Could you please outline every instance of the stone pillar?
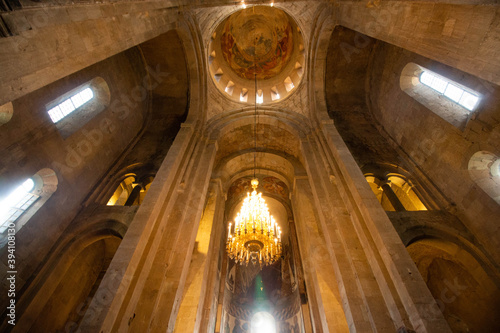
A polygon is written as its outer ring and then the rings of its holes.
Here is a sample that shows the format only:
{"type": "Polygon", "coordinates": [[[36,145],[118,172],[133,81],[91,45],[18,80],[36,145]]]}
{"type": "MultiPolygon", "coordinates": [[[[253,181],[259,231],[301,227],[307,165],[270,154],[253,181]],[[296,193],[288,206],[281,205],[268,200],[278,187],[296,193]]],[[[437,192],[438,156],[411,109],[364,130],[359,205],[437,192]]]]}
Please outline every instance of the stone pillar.
{"type": "Polygon", "coordinates": [[[298,239],[296,225],[294,220],[292,219],[288,220],[289,227],[291,247],[293,254],[293,259],[295,267],[296,280],[297,286],[301,300],[301,308],[304,324],[305,332],[313,332],[310,313],[309,310],[309,306],[304,278],[304,273],[302,261],[300,255],[298,239]]]}
{"type": "Polygon", "coordinates": [[[316,217],[314,204],[311,200],[312,196],[312,191],[307,178],[303,176],[295,178],[292,196],[292,204],[302,265],[304,270],[304,280],[306,285],[309,310],[309,315],[303,318],[310,317],[310,324],[314,332],[348,332],[348,327],[342,305],[342,300],[337,286],[336,273],[331,262],[328,247],[328,236],[323,232],[319,222],[316,217]]]}
{"type": "Polygon", "coordinates": [[[396,211],[406,211],[405,207],[403,205],[397,196],[392,189],[389,183],[385,182],[382,186],[383,192],[387,197],[390,202],[396,211]]]}
{"type": "Polygon", "coordinates": [[[178,316],[177,317],[174,332],[214,332],[217,308],[217,303],[219,288],[220,270],[223,265],[219,262],[224,227],[223,220],[225,199],[223,195],[220,180],[216,179],[211,181],[207,201],[196,238],[196,246],[190,266],[187,280],[188,288],[184,293],[178,316]]]}
{"type": "Polygon", "coordinates": [[[190,124],[182,126],[118,250],[83,320],[80,329],[85,332],[142,331],[145,326],[151,331],[173,331],[189,268],[196,236],[204,205],[216,152],[216,143],[207,141],[197,136],[197,132],[190,124]]]}
{"type": "Polygon", "coordinates": [[[208,253],[203,282],[203,287],[201,291],[198,309],[198,313],[195,328],[195,332],[214,332],[217,318],[220,282],[223,271],[224,254],[224,241],[220,240],[225,236],[224,220],[225,202],[225,197],[221,185],[220,180],[216,180],[216,199],[213,217],[213,222],[208,253]]]}
{"type": "MultiPolygon", "coordinates": [[[[350,217],[338,222],[338,228],[346,231],[337,234],[349,251],[346,258],[356,272],[354,280],[342,279],[345,285],[357,284],[358,291],[364,295],[363,301],[365,308],[360,311],[369,311],[372,330],[392,332],[403,326],[418,332],[450,332],[449,328],[420,274],[387,216],[372,192],[363,175],[332,122],[323,122],[316,138],[318,144],[321,148],[321,160],[305,158],[309,166],[325,165],[331,169],[335,185],[350,217]],[[386,315],[382,312],[388,312],[393,326],[388,325],[386,315]]],[[[320,183],[313,180],[314,186],[325,189],[332,189],[325,182],[320,183]]],[[[323,208],[323,213],[328,217],[328,208],[323,208]]],[[[335,247],[335,255],[342,248],[335,247]]],[[[345,269],[341,269],[339,274],[344,274],[345,269]]],[[[338,200],[335,196],[329,200],[338,200]]],[[[353,323],[358,324],[356,318],[353,323]]]]}
{"type": "Polygon", "coordinates": [[[135,201],[139,196],[141,191],[143,188],[142,184],[137,184],[133,189],[131,193],[127,199],[124,205],[125,206],[132,206],[135,201]]]}
{"type": "MultiPolygon", "coordinates": [[[[368,332],[374,329],[385,332],[394,331],[397,327],[391,317],[390,304],[386,304],[384,297],[384,290],[377,283],[369,262],[371,258],[363,250],[362,242],[359,238],[352,220],[352,213],[343,200],[338,188],[337,179],[327,168],[327,161],[313,135],[301,142],[305,165],[311,187],[311,196],[317,212],[319,233],[323,234],[326,251],[325,255],[328,259],[323,266],[329,266],[334,273],[329,275],[325,281],[332,289],[336,285],[338,290],[348,326],[350,331],[368,332]]],[[[335,331],[333,314],[327,314],[328,327],[330,331],[335,331]]],[[[395,319],[401,321],[400,317],[395,319]]]]}

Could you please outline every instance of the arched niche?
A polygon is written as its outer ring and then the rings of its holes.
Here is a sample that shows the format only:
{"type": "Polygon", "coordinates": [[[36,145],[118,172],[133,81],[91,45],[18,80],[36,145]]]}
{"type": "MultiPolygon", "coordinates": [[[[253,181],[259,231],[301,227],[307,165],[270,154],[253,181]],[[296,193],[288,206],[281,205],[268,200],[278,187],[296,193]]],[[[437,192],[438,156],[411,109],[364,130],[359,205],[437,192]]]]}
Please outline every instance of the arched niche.
{"type": "Polygon", "coordinates": [[[408,245],[407,249],[433,296],[437,301],[439,307],[454,332],[482,332],[495,331],[500,323],[496,311],[500,305],[500,291],[498,287],[498,282],[488,275],[477,260],[468,252],[454,243],[436,238],[423,238],[408,245]]]}
{"type": "Polygon", "coordinates": [[[144,179],[141,179],[134,174],[128,174],[120,183],[116,189],[113,194],[109,199],[107,203],[108,206],[129,206],[140,205],[144,198],[149,188],[154,177],[148,177],[144,179]]]}
{"type": "Polygon", "coordinates": [[[51,331],[60,331],[75,330],[83,317],[93,296],[104,298],[106,295],[99,294],[95,295],[95,292],[109,264],[121,241],[121,239],[115,236],[108,236],[94,241],[81,250],[71,262],[68,262],[69,266],[52,293],[46,295],[46,301],[33,324],[28,332],[51,331]]]}
{"type": "Polygon", "coordinates": [[[11,101],[0,106],[0,126],[9,122],[13,115],[13,105],[11,101]]]}
{"type": "Polygon", "coordinates": [[[415,190],[415,184],[403,174],[390,172],[390,169],[383,172],[379,171],[365,173],[365,177],[376,197],[386,211],[423,211],[428,209],[415,190]]]}
{"type": "Polygon", "coordinates": [[[40,272],[23,291],[19,292],[16,304],[18,321],[16,327],[19,331],[28,332],[36,332],[45,331],[49,332],[70,331],[76,331],[93,297],[99,298],[102,305],[106,303],[107,291],[96,292],[103,277],[127,229],[125,224],[116,220],[103,219],[95,220],[91,219],[84,228],[78,227],[62,237],[60,241],[40,270],[40,272]]]}
{"type": "Polygon", "coordinates": [[[473,181],[497,203],[500,204],[500,158],[496,155],[487,151],[479,151],[474,153],[470,159],[468,165],[468,171],[470,176],[473,181]]]}
{"type": "Polygon", "coordinates": [[[126,203],[134,188],[137,184],[135,183],[136,179],[136,175],[132,174],[126,176],[120,183],[111,197],[106,204],[109,206],[122,206],[126,203]]]}
{"type": "Polygon", "coordinates": [[[400,174],[388,174],[387,179],[391,187],[398,198],[405,208],[407,210],[412,211],[427,210],[427,209],[413,189],[414,186],[410,180],[400,174]]]}

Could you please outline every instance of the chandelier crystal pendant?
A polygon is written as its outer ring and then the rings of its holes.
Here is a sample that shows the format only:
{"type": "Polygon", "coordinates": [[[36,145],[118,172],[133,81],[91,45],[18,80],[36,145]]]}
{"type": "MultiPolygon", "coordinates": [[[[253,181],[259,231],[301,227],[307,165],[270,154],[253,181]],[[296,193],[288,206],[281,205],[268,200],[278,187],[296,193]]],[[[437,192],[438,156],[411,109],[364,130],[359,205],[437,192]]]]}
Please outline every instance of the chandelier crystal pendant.
{"type": "Polygon", "coordinates": [[[281,229],[269,212],[267,205],[262,197],[262,193],[257,193],[256,189],[259,183],[257,179],[252,179],[251,184],[253,189],[252,194],[248,193],[240,210],[235,219],[234,229],[231,222],[228,226],[227,251],[230,258],[238,263],[248,265],[248,263],[263,265],[269,265],[273,263],[280,257],[282,252],[281,235],[281,229]]]}

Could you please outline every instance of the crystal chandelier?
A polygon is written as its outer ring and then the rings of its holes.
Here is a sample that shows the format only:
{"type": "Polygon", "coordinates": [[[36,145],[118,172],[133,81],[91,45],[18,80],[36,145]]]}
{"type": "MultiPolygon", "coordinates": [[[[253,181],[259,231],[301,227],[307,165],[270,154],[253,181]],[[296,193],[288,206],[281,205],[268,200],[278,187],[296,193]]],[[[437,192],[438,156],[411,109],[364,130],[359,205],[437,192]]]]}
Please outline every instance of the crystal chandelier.
{"type": "Polygon", "coordinates": [[[252,264],[269,265],[275,262],[281,255],[282,250],[281,237],[281,229],[269,212],[267,205],[262,197],[262,193],[257,193],[256,189],[259,183],[257,179],[252,179],[251,184],[253,189],[252,194],[248,193],[240,210],[235,219],[234,229],[231,222],[228,226],[227,252],[230,258],[241,264],[252,262],[252,264]]]}
{"type": "Polygon", "coordinates": [[[247,194],[240,211],[235,219],[234,229],[231,222],[228,226],[228,235],[226,245],[228,256],[233,260],[240,264],[252,262],[252,264],[269,265],[273,263],[280,257],[282,252],[281,235],[281,229],[269,212],[267,205],[262,197],[262,193],[257,193],[256,189],[259,183],[255,176],[257,144],[256,139],[257,113],[257,73],[256,60],[254,59],[255,106],[254,119],[254,178],[251,182],[253,190],[251,194],[247,194]]]}

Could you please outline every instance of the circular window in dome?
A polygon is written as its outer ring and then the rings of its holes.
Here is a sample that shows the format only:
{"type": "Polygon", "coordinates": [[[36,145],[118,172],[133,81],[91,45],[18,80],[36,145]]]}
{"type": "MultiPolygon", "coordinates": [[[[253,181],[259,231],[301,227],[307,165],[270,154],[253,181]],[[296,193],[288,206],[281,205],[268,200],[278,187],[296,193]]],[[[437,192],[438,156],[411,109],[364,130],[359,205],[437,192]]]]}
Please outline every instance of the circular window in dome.
{"type": "Polygon", "coordinates": [[[274,7],[264,6],[253,6],[241,10],[229,16],[218,26],[212,36],[209,48],[209,65],[211,77],[218,88],[225,96],[242,103],[268,103],[280,100],[292,93],[301,81],[305,59],[303,42],[301,31],[293,19],[283,11],[274,7]]]}

